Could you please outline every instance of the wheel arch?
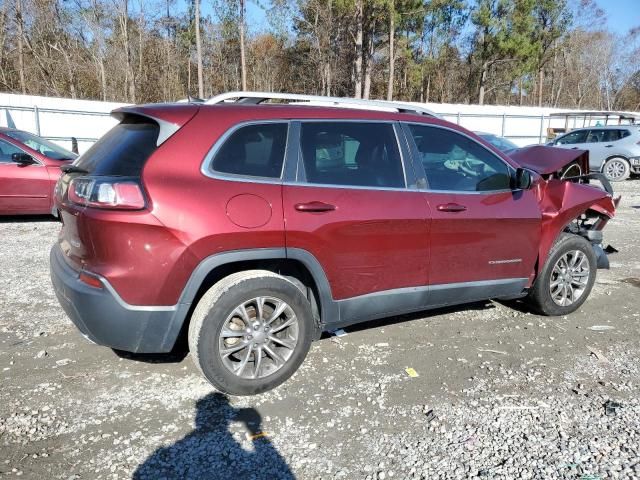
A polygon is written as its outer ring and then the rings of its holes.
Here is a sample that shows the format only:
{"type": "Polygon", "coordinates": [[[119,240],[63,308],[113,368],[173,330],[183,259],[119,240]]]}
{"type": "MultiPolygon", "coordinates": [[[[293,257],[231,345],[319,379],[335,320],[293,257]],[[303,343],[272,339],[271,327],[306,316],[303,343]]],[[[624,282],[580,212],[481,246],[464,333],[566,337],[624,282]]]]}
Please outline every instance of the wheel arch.
{"type": "MultiPolygon", "coordinates": [[[[599,173],[605,176],[605,172],[604,174],[606,164],[611,160],[615,159],[619,159],[626,163],[628,173],[626,177],[621,180],[625,180],[633,171],[632,167],[631,162],[628,156],[623,154],[614,154],[606,157],[602,162],[599,169],[599,173]]],[[[611,181],[616,181],[614,180],[608,180],[611,181]]]]}
{"type": "Polygon", "coordinates": [[[296,285],[307,287],[307,292],[303,291],[311,303],[315,318],[320,332],[326,319],[340,315],[337,303],[333,300],[330,287],[325,273],[317,259],[308,251],[300,249],[270,248],[239,250],[212,255],[201,261],[191,275],[180,297],[174,320],[175,343],[186,345],[186,336],[193,311],[199,300],[210,287],[227,276],[241,271],[259,269],[271,271],[293,280],[296,285]]]}
{"type": "Polygon", "coordinates": [[[579,205],[578,208],[570,209],[571,214],[558,215],[554,218],[547,218],[546,223],[543,215],[543,225],[538,257],[535,267],[535,278],[539,274],[545,264],[550,251],[553,246],[563,233],[573,233],[589,240],[593,243],[593,239],[589,237],[588,231],[601,231],[604,227],[609,219],[614,217],[615,205],[609,196],[594,203],[579,205]],[[582,231],[573,231],[570,227],[575,221],[584,215],[588,218],[595,219],[592,228],[582,231]]]}
{"type": "Polygon", "coordinates": [[[614,158],[619,158],[624,160],[628,163],[630,164],[629,158],[625,155],[621,154],[614,154],[606,157],[602,162],[600,166],[600,172],[603,172],[606,162],[614,158]]]}

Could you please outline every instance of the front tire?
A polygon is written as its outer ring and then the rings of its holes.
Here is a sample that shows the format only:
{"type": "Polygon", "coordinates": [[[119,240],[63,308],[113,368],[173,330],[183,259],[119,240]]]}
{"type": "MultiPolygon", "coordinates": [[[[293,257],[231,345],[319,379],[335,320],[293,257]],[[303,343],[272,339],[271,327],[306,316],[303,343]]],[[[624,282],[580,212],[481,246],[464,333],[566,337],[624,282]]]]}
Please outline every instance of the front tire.
{"type": "Polygon", "coordinates": [[[295,284],[283,277],[268,271],[252,270],[233,274],[219,281],[204,294],[193,313],[189,328],[189,346],[193,361],[210,383],[222,392],[235,395],[247,395],[258,394],[274,388],[289,378],[301,365],[308,352],[314,332],[314,322],[309,301],[295,284]]]}
{"type": "Polygon", "coordinates": [[[631,171],[630,164],[625,158],[619,157],[614,157],[607,160],[604,164],[602,170],[603,173],[608,180],[612,182],[623,181],[630,177],[631,171]]]}
{"type": "Polygon", "coordinates": [[[550,251],[545,264],[538,276],[527,298],[529,304],[534,311],[543,315],[554,316],[566,315],[575,311],[583,304],[589,295],[595,281],[597,266],[597,261],[595,253],[590,243],[585,239],[574,234],[562,233],[550,251]]]}

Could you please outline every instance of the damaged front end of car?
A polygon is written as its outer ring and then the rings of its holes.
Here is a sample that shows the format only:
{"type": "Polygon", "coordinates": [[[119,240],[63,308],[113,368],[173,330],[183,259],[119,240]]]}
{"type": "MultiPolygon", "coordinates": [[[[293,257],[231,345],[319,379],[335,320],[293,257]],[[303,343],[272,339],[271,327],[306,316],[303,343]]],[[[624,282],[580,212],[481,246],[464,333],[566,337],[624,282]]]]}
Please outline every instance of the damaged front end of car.
{"type": "Polygon", "coordinates": [[[596,254],[598,268],[609,268],[608,254],[618,251],[611,246],[603,247],[603,228],[614,215],[621,197],[613,198],[613,190],[610,184],[602,174],[588,172],[588,152],[580,150],[566,150],[543,146],[534,146],[521,149],[511,153],[511,158],[524,168],[536,172],[539,176],[534,185],[542,216],[541,239],[538,264],[543,265],[552,246],[562,231],[582,236],[590,242],[596,254]],[[599,181],[601,186],[592,184],[593,179],[599,181]]]}

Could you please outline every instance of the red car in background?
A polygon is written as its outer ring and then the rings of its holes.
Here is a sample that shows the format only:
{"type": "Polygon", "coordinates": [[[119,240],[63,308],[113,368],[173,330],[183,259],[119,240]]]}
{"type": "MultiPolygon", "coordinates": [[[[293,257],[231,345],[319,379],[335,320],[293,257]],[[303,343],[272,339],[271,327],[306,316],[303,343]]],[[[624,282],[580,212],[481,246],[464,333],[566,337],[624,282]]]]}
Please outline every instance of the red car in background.
{"type": "Polygon", "coordinates": [[[54,187],[61,173],[60,168],[75,159],[77,155],[49,141],[28,132],[9,128],[0,128],[0,215],[39,214],[47,214],[52,213],[54,187]]]}

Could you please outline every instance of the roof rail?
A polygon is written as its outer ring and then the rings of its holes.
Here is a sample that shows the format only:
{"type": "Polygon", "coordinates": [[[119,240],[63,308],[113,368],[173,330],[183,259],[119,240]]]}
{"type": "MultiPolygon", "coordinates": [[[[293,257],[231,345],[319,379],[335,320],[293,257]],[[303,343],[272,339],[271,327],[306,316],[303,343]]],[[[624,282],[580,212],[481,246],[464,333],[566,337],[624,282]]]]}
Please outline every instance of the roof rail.
{"type": "Polygon", "coordinates": [[[316,106],[323,106],[385,111],[392,112],[407,113],[430,116],[439,118],[439,115],[428,109],[416,105],[397,102],[348,98],[285,93],[252,92],[244,91],[237,91],[219,94],[205,101],[204,103],[210,105],[230,102],[244,104],[251,104],[256,105],[271,100],[280,100],[289,101],[290,104],[302,104],[316,106]]]}

